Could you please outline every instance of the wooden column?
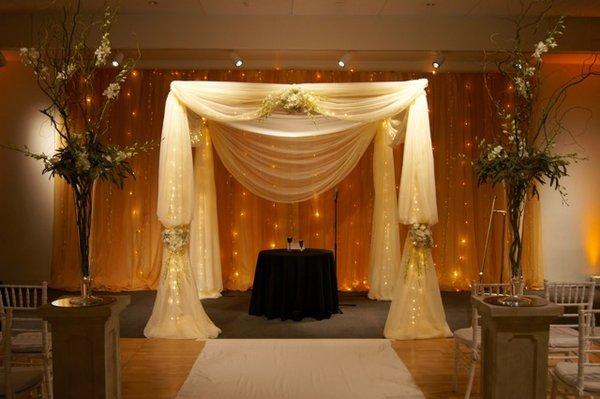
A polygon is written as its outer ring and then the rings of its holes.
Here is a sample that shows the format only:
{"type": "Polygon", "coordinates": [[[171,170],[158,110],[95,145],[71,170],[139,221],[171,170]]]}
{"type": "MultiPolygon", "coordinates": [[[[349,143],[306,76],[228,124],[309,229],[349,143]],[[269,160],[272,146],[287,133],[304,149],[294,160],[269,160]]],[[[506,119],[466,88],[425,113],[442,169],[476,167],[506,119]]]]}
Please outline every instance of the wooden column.
{"type": "Polygon", "coordinates": [[[563,313],[563,307],[550,303],[537,307],[508,307],[491,305],[483,301],[484,297],[472,297],[472,302],[476,307],[481,317],[482,340],[481,347],[482,358],[481,363],[481,395],[482,399],[531,398],[545,399],[547,394],[548,354],[549,324],[563,313]]]}
{"type": "Polygon", "coordinates": [[[52,338],[53,376],[53,386],[54,398],[67,399],[121,399],[120,373],[119,326],[119,316],[122,311],[130,302],[130,296],[115,296],[117,300],[110,304],[100,306],[63,308],[54,306],[50,304],[43,306],[40,310],[41,316],[50,323],[52,338]]]}

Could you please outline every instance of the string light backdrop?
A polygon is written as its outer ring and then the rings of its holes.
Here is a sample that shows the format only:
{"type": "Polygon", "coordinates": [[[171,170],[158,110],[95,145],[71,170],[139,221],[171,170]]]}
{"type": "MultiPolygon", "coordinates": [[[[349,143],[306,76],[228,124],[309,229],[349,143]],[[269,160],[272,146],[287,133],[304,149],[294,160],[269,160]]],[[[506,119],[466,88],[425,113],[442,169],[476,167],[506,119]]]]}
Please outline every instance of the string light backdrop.
{"type": "MultiPolygon", "coordinates": [[[[469,160],[475,149],[477,140],[490,135],[498,127],[481,74],[426,74],[382,72],[281,70],[255,71],[232,70],[204,71],[136,70],[125,83],[121,95],[111,113],[108,140],[123,144],[150,139],[159,140],[165,101],[171,80],[206,80],[287,83],[320,82],[386,81],[426,78],[430,81],[428,95],[436,171],[436,187],[440,222],[433,227],[434,241],[433,256],[442,290],[468,289],[471,281],[478,277],[491,201],[498,194],[498,206],[503,207],[502,190],[477,186],[469,160]]],[[[136,157],[133,161],[136,178],[128,180],[123,190],[101,183],[97,186],[94,198],[94,220],[92,232],[92,265],[96,288],[110,290],[136,290],[156,288],[160,272],[161,256],[160,224],[156,216],[158,156],[158,151],[136,157]]],[[[223,279],[225,289],[244,290],[251,288],[257,252],[264,248],[285,247],[288,234],[304,240],[307,247],[333,248],[333,190],[297,204],[274,203],[255,196],[229,174],[215,152],[215,171],[223,279]]],[[[373,199],[372,164],[372,145],[354,169],[339,185],[338,261],[337,266],[339,290],[364,292],[368,287],[368,270],[373,199]]],[[[70,192],[64,183],[56,181],[54,243],[51,285],[56,288],[77,289],[79,282],[79,268],[77,260],[77,239],[70,192]]],[[[538,203],[532,200],[528,205],[525,220],[526,237],[524,259],[525,278],[530,287],[543,284],[539,236],[538,203]]],[[[495,281],[510,276],[503,256],[507,243],[501,219],[496,218],[493,225],[484,280],[495,281]]],[[[94,107],[114,71],[106,70],[100,77],[96,91],[88,95],[87,107],[94,107]]],[[[510,107],[513,88],[494,75],[489,83],[492,91],[505,94],[506,104],[510,107]]],[[[401,177],[402,149],[402,144],[394,150],[397,181],[401,177]]],[[[407,229],[401,226],[399,240],[404,241],[407,229]]]]}

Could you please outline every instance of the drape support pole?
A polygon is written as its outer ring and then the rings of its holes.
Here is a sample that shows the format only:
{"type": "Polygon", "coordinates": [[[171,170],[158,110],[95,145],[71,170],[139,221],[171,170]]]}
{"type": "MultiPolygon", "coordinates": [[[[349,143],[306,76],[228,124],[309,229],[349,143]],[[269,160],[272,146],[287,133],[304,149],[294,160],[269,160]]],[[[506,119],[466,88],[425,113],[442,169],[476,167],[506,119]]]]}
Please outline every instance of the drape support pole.
{"type": "MultiPolygon", "coordinates": [[[[485,262],[487,255],[488,247],[489,245],[489,241],[493,219],[494,214],[498,213],[504,216],[506,215],[506,210],[501,210],[495,209],[495,205],[497,197],[494,195],[492,202],[489,219],[485,242],[484,251],[481,265],[479,273],[479,283],[483,283],[483,278],[485,262]]],[[[504,242],[504,240],[501,241],[504,242]]]]}
{"type": "Polygon", "coordinates": [[[336,263],[336,268],[337,266],[337,257],[338,237],[337,231],[338,221],[338,198],[339,194],[338,187],[335,187],[334,194],[334,259],[336,263]]]}

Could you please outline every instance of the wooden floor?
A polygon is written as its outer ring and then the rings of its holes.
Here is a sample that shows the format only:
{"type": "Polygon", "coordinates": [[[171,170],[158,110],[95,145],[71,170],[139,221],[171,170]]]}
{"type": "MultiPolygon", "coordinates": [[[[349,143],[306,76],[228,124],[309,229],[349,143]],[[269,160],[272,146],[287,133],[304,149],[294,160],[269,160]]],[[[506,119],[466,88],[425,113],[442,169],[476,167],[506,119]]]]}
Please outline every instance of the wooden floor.
{"type": "MultiPolygon", "coordinates": [[[[188,340],[137,339],[121,339],[122,385],[124,399],[170,399],[175,397],[205,343],[188,340]]],[[[427,398],[463,398],[466,378],[465,372],[461,373],[459,393],[454,393],[452,389],[453,339],[431,339],[430,340],[394,341],[392,345],[397,354],[410,371],[413,377],[427,398]]],[[[477,378],[475,384],[475,392],[471,397],[478,398],[477,378]]]]}

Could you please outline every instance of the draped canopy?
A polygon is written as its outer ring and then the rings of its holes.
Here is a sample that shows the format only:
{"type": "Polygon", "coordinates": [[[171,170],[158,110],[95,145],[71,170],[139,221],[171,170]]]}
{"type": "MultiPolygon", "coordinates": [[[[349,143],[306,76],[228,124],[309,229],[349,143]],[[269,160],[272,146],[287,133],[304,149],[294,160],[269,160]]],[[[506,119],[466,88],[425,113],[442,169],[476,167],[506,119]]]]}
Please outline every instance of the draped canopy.
{"type": "MultiPolygon", "coordinates": [[[[195,338],[216,336],[218,330],[208,319],[196,297],[217,297],[221,289],[220,261],[212,148],[216,150],[225,166],[233,176],[256,195],[277,202],[297,202],[306,200],[336,186],[355,166],[372,141],[374,145],[373,167],[375,195],[372,228],[369,298],[391,300],[394,286],[405,282],[405,273],[398,273],[402,263],[397,223],[430,225],[438,222],[432,152],[426,94],[427,79],[401,82],[284,85],[229,82],[172,82],[165,110],[160,155],[157,215],[164,227],[163,238],[165,244],[162,277],[153,313],[144,333],[150,337],[195,338]],[[396,194],[392,146],[404,141],[404,158],[398,198],[396,194]],[[280,106],[265,114],[265,103],[274,96],[286,97],[286,93],[296,112],[287,112],[280,106]],[[304,95],[312,100],[310,109],[301,102],[304,95]]],[[[437,291],[437,297],[421,298],[427,302],[426,308],[441,308],[435,275],[428,274],[427,291],[437,291]]],[[[430,248],[417,248],[427,254],[421,257],[431,266],[430,248]]],[[[408,273],[412,256],[405,261],[408,273]]],[[[435,319],[432,324],[446,322],[435,319]]],[[[415,245],[410,239],[406,245],[415,245]]]]}

